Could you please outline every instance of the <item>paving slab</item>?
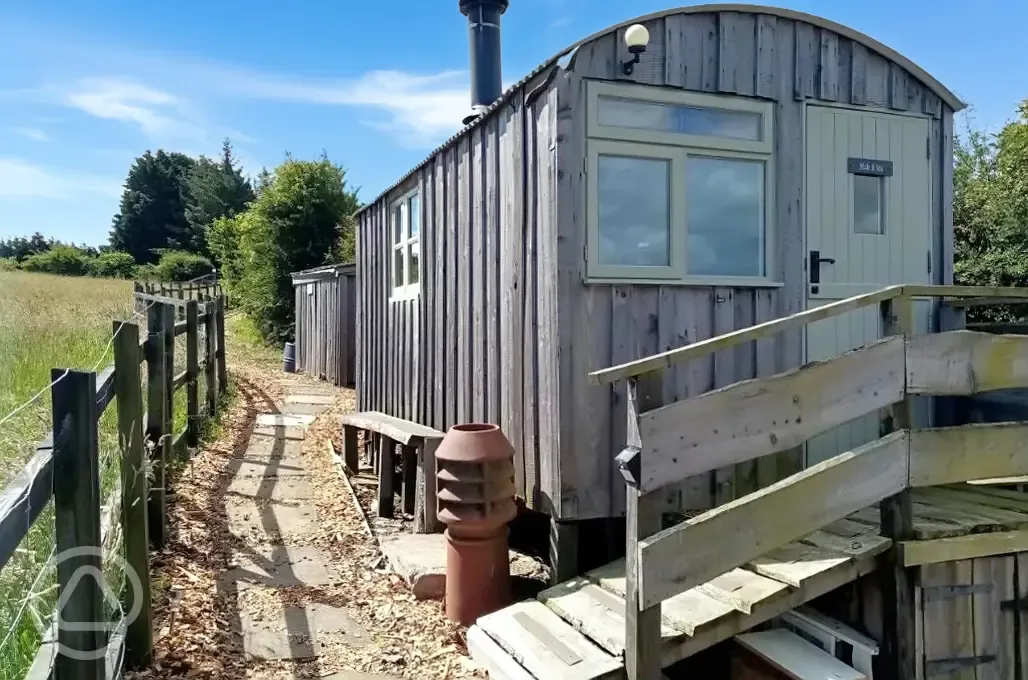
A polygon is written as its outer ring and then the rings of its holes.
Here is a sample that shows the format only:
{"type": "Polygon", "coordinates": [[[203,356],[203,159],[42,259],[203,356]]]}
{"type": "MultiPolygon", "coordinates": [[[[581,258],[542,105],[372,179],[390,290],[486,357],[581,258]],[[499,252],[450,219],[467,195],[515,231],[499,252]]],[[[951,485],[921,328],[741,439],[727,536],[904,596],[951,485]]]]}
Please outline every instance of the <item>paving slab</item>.
{"type": "Polygon", "coordinates": [[[380,537],[380,545],[392,571],[403,579],[417,599],[441,599],[445,593],[446,541],[444,534],[415,534],[401,533],[380,537]]]}
{"type": "Polygon", "coordinates": [[[291,428],[289,427],[304,428],[316,419],[314,415],[304,414],[291,415],[279,413],[274,413],[270,414],[258,414],[256,422],[258,427],[278,427],[291,428]]]}
{"type": "Polygon", "coordinates": [[[258,556],[239,553],[234,554],[231,563],[236,567],[225,573],[225,577],[230,583],[235,582],[238,588],[245,588],[247,584],[259,584],[278,587],[331,585],[338,582],[338,577],[331,565],[331,558],[317,548],[309,546],[298,546],[294,547],[276,546],[271,549],[251,546],[258,556]]]}
{"type": "MultiPolygon", "coordinates": [[[[401,523],[385,518],[376,518],[375,530],[379,538],[380,546],[392,572],[403,579],[417,599],[436,599],[444,597],[446,581],[446,534],[408,534],[401,523]],[[387,526],[379,523],[391,522],[387,526]]],[[[540,564],[532,558],[513,551],[508,551],[511,577],[523,577],[538,578],[540,564]]]]}
{"type": "Polygon", "coordinates": [[[259,536],[271,540],[305,535],[313,529],[314,511],[307,505],[296,506],[284,504],[268,503],[259,506],[255,501],[247,499],[240,502],[231,502],[226,504],[225,508],[231,534],[245,539],[259,536]]]}
{"type": "Polygon", "coordinates": [[[305,437],[306,426],[294,426],[290,427],[279,425],[264,425],[255,427],[251,435],[251,440],[254,435],[289,441],[302,442],[305,437]]]}
{"type": "Polygon", "coordinates": [[[295,439],[274,436],[275,434],[263,434],[256,432],[251,434],[243,457],[249,459],[288,458],[302,458],[303,440],[302,436],[295,439]]]}
{"type": "Polygon", "coordinates": [[[313,499],[315,495],[308,476],[293,475],[268,477],[248,476],[237,476],[233,478],[228,488],[228,493],[240,496],[254,498],[260,497],[275,502],[303,501],[313,499]]]}
{"type": "Polygon", "coordinates": [[[329,394],[319,394],[306,393],[302,394],[291,394],[285,397],[285,404],[334,405],[336,400],[336,396],[329,394]]]}
{"type": "Polygon", "coordinates": [[[329,405],[323,404],[287,403],[281,406],[281,413],[288,416],[303,415],[317,416],[328,410],[329,405]]]}
{"type": "Polygon", "coordinates": [[[241,459],[238,463],[235,473],[235,477],[253,477],[272,476],[276,477],[305,476],[310,474],[303,464],[303,460],[299,458],[289,459],[270,457],[266,460],[241,459]]]}
{"type": "Polygon", "coordinates": [[[244,651],[254,656],[269,659],[299,659],[317,656],[322,647],[329,643],[347,645],[353,647],[364,647],[371,643],[371,635],[345,609],[323,604],[311,603],[302,608],[286,607],[282,610],[248,612],[245,599],[239,598],[240,617],[239,627],[243,640],[244,651]]]}

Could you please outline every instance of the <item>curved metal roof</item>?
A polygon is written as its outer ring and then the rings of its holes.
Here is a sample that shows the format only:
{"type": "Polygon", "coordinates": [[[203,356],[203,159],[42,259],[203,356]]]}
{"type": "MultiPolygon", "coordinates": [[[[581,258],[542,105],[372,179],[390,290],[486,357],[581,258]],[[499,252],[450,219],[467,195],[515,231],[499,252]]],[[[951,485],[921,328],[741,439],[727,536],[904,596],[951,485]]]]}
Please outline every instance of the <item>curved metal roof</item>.
{"type": "Polygon", "coordinates": [[[639,16],[605,28],[576,42],[550,58],[508,89],[474,121],[464,127],[434,150],[420,163],[355,213],[359,215],[406,181],[437,155],[451,146],[468,132],[478,126],[491,113],[505,103],[531,80],[571,53],[571,71],[577,50],[584,45],[630,25],[663,18],[670,15],[727,12],[739,12],[769,15],[791,20],[805,22],[818,27],[829,30],[860,44],[902,67],[940,98],[943,103],[955,112],[965,109],[967,105],[940,82],[916,64],[893,49],[857,30],[822,17],[790,9],[761,5],[734,3],[714,3],[679,7],[639,16]]]}

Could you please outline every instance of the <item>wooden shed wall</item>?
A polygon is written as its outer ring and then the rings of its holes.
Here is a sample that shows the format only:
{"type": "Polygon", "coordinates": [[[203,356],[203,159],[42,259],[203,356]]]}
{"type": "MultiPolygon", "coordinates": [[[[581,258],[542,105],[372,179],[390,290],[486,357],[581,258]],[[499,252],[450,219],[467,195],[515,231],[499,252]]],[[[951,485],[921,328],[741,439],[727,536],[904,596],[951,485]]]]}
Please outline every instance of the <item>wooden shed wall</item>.
{"type": "Polygon", "coordinates": [[[356,373],[356,277],[352,271],[315,278],[294,280],[294,289],[296,306],[295,321],[296,369],[318,378],[328,380],[337,385],[354,385],[356,373]]]}
{"type": "Polygon", "coordinates": [[[516,477],[519,493],[533,506],[552,493],[539,487],[544,467],[557,459],[557,381],[555,230],[551,223],[555,217],[555,98],[549,88],[525,109],[525,98],[536,83],[529,83],[457,141],[440,151],[402,185],[361,213],[358,238],[358,401],[361,410],[378,410],[443,430],[461,422],[482,421],[499,423],[516,449],[516,477]],[[421,292],[413,301],[390,301],[389,202],[417,186],[421,197],[421,292]]]}
{"type": "MultiPolygon", "coordinates": [[[[560,393],[559,458],[547,486],[561,490],[556,505],[561,518],[617,516],[624,513],[624,485],[612,459],[626,443],[625,386],[594,388],[585,381],[590,371],[799,311],[805,306],[804,227],[804,100],[814,100],[931,116],[937,267],[932,268],[942,283],[952,280],[951,201],[952,112],[927,88],[898,65],[846,37],[804,22],[765,14],[726,12],[672,14],[645,22],[652,39],[631,76],[624,76],[619,64],[630,57],[623,43],[624,27],[580,46],[566,73],[558,75],[558,245],[560,393]],[[776,101],[774,126],[776,278],[785,284],[780,288],[719,288],[666,285],[584,285],[585,197],[583,166],[585,131],[585,79],[602,79],[746,96],[776,101]]],[[[664,400],[680,399],[740,380],[797,366],[802,360],[802,334],[793,332],[665,371],[664,400]]],[[[801,462],[797,451],[719,471],[668,489],[667,510],[704,509],[750,492],[796,470],[801,462]]]]}

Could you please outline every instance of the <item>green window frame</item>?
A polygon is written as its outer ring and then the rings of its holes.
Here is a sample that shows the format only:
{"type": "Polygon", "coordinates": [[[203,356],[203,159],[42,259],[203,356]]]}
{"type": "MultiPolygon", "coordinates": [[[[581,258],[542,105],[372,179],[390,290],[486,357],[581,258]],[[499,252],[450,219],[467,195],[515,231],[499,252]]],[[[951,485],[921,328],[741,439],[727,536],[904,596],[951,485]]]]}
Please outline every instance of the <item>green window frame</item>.
{"type": "MultiPolygon", "coordinates": [[[[585,282],[605,283],[632,282],[676,283],[699,285],[780,286],[773,278],[774,222],[773,104],[768,102],[645,86],[589,81],[587,87],[586,194],[587,245],[585,282]],[[757,275],[706,275],[689,271],[690,236],[689,225],[690,210],[687,181],[691,160],[708,158],[756,162],[763,164],[762,213],[758,230],[757,275]],[[669,255],[666,266],[604,263],[600,260],[601,198],[599,194],[600,159],[605,156],[666,160],[670,165],[669,218],[669,255]],[[695,116],[698,128],[704,123],[713,130],[710,121],[731,123],[724,134],[701,135],[643,125],[614,125],[600,114],[600,97],[616,98],[623,105],[640,104],[642,114],[653,104],[687,108],[684,127],[689,128],[689,116],[695,116]],[[724,118],[717,115],[722,112],[730,114],[724,118]]],[[[650,108],[648,112],[660,114],[658,110],[650,108]]]]}

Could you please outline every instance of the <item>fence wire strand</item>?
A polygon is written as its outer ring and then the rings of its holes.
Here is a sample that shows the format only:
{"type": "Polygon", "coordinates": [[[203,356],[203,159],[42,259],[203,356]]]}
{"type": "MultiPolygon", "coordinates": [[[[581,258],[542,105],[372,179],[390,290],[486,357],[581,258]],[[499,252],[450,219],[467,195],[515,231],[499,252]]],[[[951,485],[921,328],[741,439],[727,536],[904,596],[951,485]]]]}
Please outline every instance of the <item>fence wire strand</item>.
{"type": "MultiPolygon", "coordinates": [[[[25,630],[23,625],[27,612],[42,635],[52,624],[53,611],[49,611],[47,596],[54,594],[58,587],[57,583],[46,583],[55,576],[56,538],[50,538],[48,555],[37,568],[31,569],[32,556],[38,551],[23,547],[17,548],[15,555],[24,558],[18,563],[29,562],[22,567],[30,570],[24,576],[34,573],[32,582],[23,597],[7,600],[14,617],[8,619],[7,629],[0,640],[0,659],[14,639],[25,630]]],[[[110,518],[101,546],[105,563],[122,551],[123,535],[118,507],[121,501],[120,473],[114,487],[108,494],[103,510],[110,518]]],[[[54,387],[69,375],[70,369],[66,370],[0,419],[1,427],[49,395],[54,387]]],[[[97,372],[108,363],[114,343],[124,326],[120,326],[110,335],[91,371],[97,372]]],[[[117,463],[121,441],[115,445],[102,448],[103,453],[98,463],[102,475],[117,463]]],[[[132,311],[131,321],[145,320],[147,313],[159,301],[147,301],[132,311]]],[[[38,479],[33,477],[13,502],[20,503],[30,500],[38,479]]],[[[117,604],[110,623],[114,628],[125,619],[125,611],[118,597],[112,604],[117,604]]],[[[11,560],[0,568],[1,573],[16,562],[13,555],[11,560]]],[[[31,522],[25,529],[25,537],[33,529],[36,522],[31,522]]],[[[124,573],[117,577],[119,587],[123,586],[124,573]]],[[[113,568],[123,571],[121,563],[113,562],[113,568]]],[[[118,656],[123,658],[123,648],[118,656]]]]}

